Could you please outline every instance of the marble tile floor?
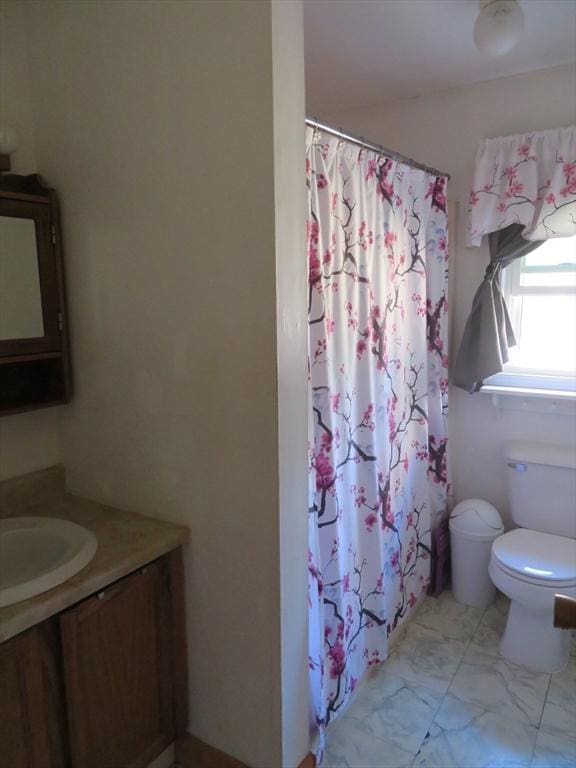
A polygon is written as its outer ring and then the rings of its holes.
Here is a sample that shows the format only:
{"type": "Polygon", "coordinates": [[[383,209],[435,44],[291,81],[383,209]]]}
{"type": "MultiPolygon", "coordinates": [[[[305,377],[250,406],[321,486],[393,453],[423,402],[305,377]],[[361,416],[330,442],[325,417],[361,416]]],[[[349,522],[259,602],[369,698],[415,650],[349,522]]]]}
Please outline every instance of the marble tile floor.
{"type": "Polygon", "coordinates": [[[576,768],[576,641],[572,639],[572,655],[567,669],[554,675],[534,673],[499,656],[499,640],[505,624],[509,601],[502,595],[486,610],[459,605],[447,591],[438,598],[427,598],[409,625],[404,636],[375,675],[366,681],[345,713],[328,728],[324,768],[576,768]]]}

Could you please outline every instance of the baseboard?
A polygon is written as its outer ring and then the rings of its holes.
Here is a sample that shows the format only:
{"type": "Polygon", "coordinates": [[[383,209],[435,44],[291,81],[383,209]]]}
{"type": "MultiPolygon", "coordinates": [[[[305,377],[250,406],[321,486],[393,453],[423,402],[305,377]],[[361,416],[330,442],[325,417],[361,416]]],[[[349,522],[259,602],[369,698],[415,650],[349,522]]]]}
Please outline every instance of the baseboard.
{"type": "MultiPolygon", "coordinates": [[[[176,740],[175,746],[176,768],[249,768],[245,764],[196,738],[189,734],[185,734],[176,740]]],[[[315,758],[310,752],[300,764],[298,768],[315,768],[315,758]]]]}
{"type": "Polygon", "coordinates": [[[146,768],[173,768],[175,761],[175,746],[173,742],[172,744],[153,760],[146,768]]]}
{"type": "Polygon", "coordinates": [[[196,738],[189,734],[185,734],[176,740],[175,748],[176,764],[179,768],[249,768],[245,764],[196,738]]]}
{"type": "Polygon", "coordinates": [[[311,753],[309,753],[300,764],[298,768],[315,768],[316,762],[314,755],[311,753]]]}

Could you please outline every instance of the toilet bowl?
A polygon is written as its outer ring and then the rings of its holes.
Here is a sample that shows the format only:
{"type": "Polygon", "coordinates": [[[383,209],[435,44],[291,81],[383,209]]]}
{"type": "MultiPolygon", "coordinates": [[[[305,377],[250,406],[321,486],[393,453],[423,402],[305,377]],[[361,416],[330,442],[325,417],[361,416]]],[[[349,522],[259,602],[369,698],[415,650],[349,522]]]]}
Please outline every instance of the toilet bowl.
{"type": "Polygon", "coordinates": [[[553,628],[554,596],[559,593],[576,598],[576,540],[551,534],[523,529],[517,529],[501,536],[493,544],[489,570],[490,577],[497,588],[510,598],[511,602],[505,632],[500,645],[502,655],[514,663],[525,665],[535,671],[556,672],[564,668],[569,658],[570,634],[564,630],[553,628]]]}
{"type": "Polygon", "coordinates": [[[489,567],[489,574],[495,586],[511,600],[505,631],[500,646],[501,654],[511,661],[541,672],[558,672],[568,663],[570,635],[568,631],[555,628],[553,622],[555,594],[561,594],[576,598],[576,456],[573,450],[532,443],[514,443],[507,446],[508,490],[512,519],[520,527],[502,535],[493,542],[489,567]]]}

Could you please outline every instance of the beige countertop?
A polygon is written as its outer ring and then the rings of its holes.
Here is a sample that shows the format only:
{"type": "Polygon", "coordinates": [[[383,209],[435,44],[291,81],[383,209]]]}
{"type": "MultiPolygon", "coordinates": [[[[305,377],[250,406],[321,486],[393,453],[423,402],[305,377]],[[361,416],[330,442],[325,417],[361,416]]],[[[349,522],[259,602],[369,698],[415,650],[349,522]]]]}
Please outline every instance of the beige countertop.
{"type": "Polygon", "coordinates": [[[33,515],[62,518],[75,522],[92,531],[98,539],[98,549],[92,561],[75,576],[62,584],[33,598],[0,609],[0,643],[108,586],[115,581],[185,543],[190,535],[187,528],[145,516],[119,510],[64,493],[64,471],[60,466],[0,483],[0,517],[29,516],[33,515]]]}

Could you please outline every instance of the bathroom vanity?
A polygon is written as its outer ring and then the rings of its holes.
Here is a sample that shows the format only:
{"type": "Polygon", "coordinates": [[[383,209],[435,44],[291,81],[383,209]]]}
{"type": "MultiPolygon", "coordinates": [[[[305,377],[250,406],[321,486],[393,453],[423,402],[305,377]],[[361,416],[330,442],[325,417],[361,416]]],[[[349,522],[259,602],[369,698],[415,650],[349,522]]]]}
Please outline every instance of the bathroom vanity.
{"type": "Polygon", "coordinates": [[[98,539],[98,551],[88,566],[63,584],[33,598],[0,609],[0,753],[3,764],[17,768],[144,768],[187,728],[187,688],[182,553],[188,530],[182,527],[110,508],[72,496],[60,496],[56,486],[63,484],[62,469],[56,468],[0,485],[0,509],[3,517],[41,514],[70,520],[91,529],[98,539]]]}

